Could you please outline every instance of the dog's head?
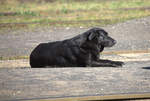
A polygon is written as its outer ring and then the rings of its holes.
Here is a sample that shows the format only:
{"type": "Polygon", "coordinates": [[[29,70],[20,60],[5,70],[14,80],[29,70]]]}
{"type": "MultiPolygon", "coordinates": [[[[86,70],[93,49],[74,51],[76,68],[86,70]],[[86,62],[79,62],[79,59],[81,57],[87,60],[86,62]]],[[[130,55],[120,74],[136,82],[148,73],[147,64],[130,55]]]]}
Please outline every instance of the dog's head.
{"type": "Polygon", "coordinates": [[[108,37],[108,33],[104,30],[100,28],[93,28],[85,32],[84,33],[77,36],[73,38],[74,41],[76,45],[78,45],[80,47],[87,46],[85,47],[89,46],[89,43],[91,48],[92,46],[91,47],[92,43],[94,48],[94,45],[97,45],[99,49],[99,52],[102,52],[105,46],[106,47],[111,47],[116,44],[116,41],[112,38],[109,36],[108,37]]]}
{"type": "Polygon", "coordinates": [[[109,36],[108,37],[108,33],[104,30],[100,28],[93,28],[89,30],[88,33],[88,41],[90,41],[94,42],[98,45],[101,45],[103,47],[111,47],[116,44],[116,41],[112,38],[109,36]]]}

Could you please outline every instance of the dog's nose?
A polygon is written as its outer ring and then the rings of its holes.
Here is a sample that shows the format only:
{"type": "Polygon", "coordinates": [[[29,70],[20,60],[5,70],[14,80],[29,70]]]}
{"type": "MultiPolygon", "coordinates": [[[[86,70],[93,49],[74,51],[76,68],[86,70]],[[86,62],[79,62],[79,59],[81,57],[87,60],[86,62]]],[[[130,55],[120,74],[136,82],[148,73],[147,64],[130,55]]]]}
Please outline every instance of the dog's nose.
{"type": "Polygon", "coordinates": [[[112,42],[115,44],[118,42],[115,40],[112,42]]]}

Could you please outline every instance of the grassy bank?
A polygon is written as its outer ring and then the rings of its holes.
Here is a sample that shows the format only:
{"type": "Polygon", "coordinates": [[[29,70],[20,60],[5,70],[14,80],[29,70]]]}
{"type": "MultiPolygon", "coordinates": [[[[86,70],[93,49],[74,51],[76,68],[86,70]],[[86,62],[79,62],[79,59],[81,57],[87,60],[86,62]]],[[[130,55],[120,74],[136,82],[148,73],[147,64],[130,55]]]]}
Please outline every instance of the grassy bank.
{"type": "Polygon", "coordinates": [[[22,27],[26,27],[47,26],[97,26],[101,26],[109,24],[112,24],[125,21],[131,19],[139,18],[147,16],[150,16],[150,0],[32,0],[32,3],[31,0],[0,0],[0,28],[4,28],[11,27],[9,28],[22,27]]]}

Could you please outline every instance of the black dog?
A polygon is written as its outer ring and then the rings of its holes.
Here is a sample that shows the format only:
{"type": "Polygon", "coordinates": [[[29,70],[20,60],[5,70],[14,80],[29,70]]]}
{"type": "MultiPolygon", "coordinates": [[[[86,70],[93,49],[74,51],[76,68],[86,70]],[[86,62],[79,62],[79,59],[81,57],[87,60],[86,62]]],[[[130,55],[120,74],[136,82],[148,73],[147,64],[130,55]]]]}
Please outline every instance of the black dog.
{"type": "Polygon", "coordinates": [[[59,41],[47,43],[42,43],[37,46],[32,52],[30,56],[30,63],[31,67],[44,67],[48,66],[55,67],[86,67],[88,66],[97,67],[101,66],[106,67],[108,66],[115,67],[121,66],[125,63],[117,61],[103,60],[99,59],[99,53],[103,51],[104,49],[104,47],[111,47],[116,44],[116,41],[110,37],[109,37],[107,32],[100,28],[92,28],[86,32],[73,38],[62,41],[59,41]]]}

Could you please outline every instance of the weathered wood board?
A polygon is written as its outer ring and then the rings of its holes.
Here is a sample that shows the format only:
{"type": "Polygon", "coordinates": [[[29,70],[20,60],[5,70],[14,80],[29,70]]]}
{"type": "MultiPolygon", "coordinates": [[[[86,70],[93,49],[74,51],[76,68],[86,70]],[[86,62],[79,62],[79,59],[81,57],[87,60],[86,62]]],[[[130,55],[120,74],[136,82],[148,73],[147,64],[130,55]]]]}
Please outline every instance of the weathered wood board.
{"type": "Polygon", "coordinates": [[[45,99],[49,98],[50,99],[61,98],[72,97],[93,96],[102,96],[106,95],[123,94],[137,94],[150,93],[150,67],[125,67],[121,68],[103,67],[95,68],[91,67],[87,68],[83,68],[79,67],[81,68],[38,68],[32,69],[33,68],[12,69],[4,68],[6,69],[0,69],[0,100],[3,101],[8,100],[13,101],[11,100],[17,101],[26,100],[45,99]]]}

